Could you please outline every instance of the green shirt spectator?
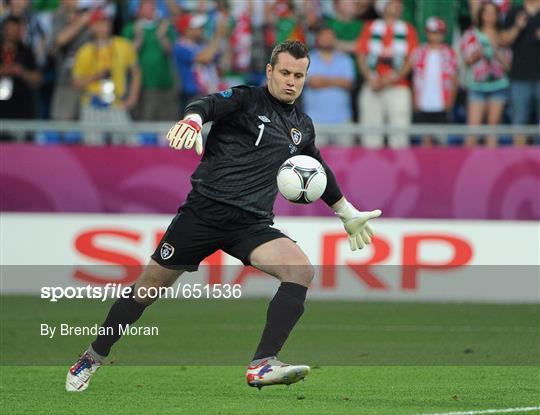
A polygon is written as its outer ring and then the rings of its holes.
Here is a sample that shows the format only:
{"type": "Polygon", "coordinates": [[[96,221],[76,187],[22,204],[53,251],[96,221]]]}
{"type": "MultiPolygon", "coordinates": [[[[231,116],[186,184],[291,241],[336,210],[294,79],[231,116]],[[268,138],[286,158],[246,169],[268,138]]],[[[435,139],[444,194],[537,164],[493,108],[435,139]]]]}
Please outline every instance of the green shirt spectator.
{"type": "Polygon", "coordinates": [[[334,17],[329,17],[325,19],[325,25],[332,29],[336,35],[336,39],[343,41],[350,42],[355,42],[358,38],[362,30],[363,26],[363,21],[356,19],[351,20],[347,21],[340,20],[334,17]]]}
{"type": "Polygon", "coordinates": [[[375,18],[376,15],[371,5],[367,3],[353,2],[346,0],[336,0],[334,3],[334,15],[324,17],[324,26],[331,28],[335,34],[336,38],[336,48],[341,51],[349,54],[353,59],[355,63],[355,69],[356,79],[361,79],[361,75],[356,63],[356,45],[364,26],[364,19],[375,18]]]}
{"type": "Polygon", "coordinates": [[[53,11],[57,10],[60,4],[60,0],[32,0],[32,10],[37,11],[35,12],[53,11]]]}
{"type": "MultiPolygon", "coordinates": [[[[146,22],[141,25],[140,29],[135,28],[137,21],[126,24],[122,31],[122,36],[135,42],[136,34],[136,30],[142,30],[142,40],[138,49],[138,54],[139,64],[142,70],[142,87],[153,89],[167,89],[172,88],[173,84],[171,65],[169,58],[169,54],[164,49],[158,35],[159,25],[164,23],[160,23],[156,21],[146,22]]],[[[172,45],[175,40],[175,31],[169,24],[165,35],[172,45]]]]}
{"type": "Polygon", "coordinates": [[[176,38],[176,34],[168,19],[159,19],[155,0],[140,0],[135,20],[125,25],[122,31],[122,36],[132,41],[137,51],[138,59],[142,74],[141,96],[137,105],[134,109],[133,115],[136,120],[149,121],[164,121],[173,120],[178,117],[178,101],[174,85],[170,55],[176,38]]]}

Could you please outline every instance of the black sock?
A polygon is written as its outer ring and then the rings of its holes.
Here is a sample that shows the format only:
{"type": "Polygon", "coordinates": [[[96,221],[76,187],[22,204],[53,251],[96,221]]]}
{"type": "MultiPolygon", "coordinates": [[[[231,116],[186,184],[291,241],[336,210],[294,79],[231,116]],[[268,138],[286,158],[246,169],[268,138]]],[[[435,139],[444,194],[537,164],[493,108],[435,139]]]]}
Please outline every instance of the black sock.
{"type": "Polygon", "coordinates": [[[282,348],[290,333],[304,311],[304,304],[307,291],[307,287],[302,285],[290,282],[283,282],[270,303],[267,312],[267,321],[259,344],[253,360],[271,356],[276,356],[282,348]]]}
{"type": "Polygon", "coordinates": [[[95,352],[102,356],[108,356],[111,348],[120,338],[121,336],[119,329],[119,325],[125,326],[127,324],[131,324],[137,321],[145,310],[146,306],[137,302],[132,296],[133,290],[133,286],[129,298],[119,298],[112,306],[105,320],[102,325],[102,327],[111,328],[112,334],[98,335],[96,339],[91,345],[95,352]]]}

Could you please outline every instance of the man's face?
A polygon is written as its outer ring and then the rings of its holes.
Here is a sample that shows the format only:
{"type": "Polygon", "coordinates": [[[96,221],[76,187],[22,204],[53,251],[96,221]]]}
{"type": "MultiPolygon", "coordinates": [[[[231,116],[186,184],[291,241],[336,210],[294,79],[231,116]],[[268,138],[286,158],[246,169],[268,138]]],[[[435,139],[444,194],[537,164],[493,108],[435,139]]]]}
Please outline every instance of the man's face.
{"type": "Polygon", "coordinates": [[[4,39],[11,42],[16,42],[20,41],[21,36],[20,35],[20,25],[14,22],[5,22],[4,25],[3,31],[4,39]]]}
{"type": "Polygon", "coordinates": [[[14,13],[14,14],[18,15],[28,9],[30,4],[30,0],[11,0],[10,4],[11,8],[14,13]]]}
{"type": "Polygon", "coordinates": [[[266,72],[268,83],[268,88],[271,94],[280,101],[291,104],[299,97],[303,89],[309,64],[308,57],[297,59],[288,53],[283,52],[278,55],[277,62],[273,68],[269,63],[266,67],[266,72]]]}
{"type": "MultiPolygon", "coordinates": [[[[358,5],[356,1],[346,0],[338,0],[334,2],[334,7],[340,11],[342,13],[347,16],[353,16],[357,13],[358,9],[358,5]]],[[[365,0],[364,1],[364,3],[368,3],[365,0]]]]}
{"type": "Polygon", "coordinates": [[[433,44],[439,44],[443,42],[444,40],[444,33],[442,32],[437,32],[426,30],[426,35],[428,43],[433,44]]]}
{"type": "Polygon", "coordinates": [[[97,39],[108,39],[110,36],[112,32],[112,22],[106,19],[102,19],[96,22],[95,22],[91,25],[91,29],[94,35],[97,39]]]}
{"type": "Polygon", "coordinates": [[[384,16],[387,17],[395,19],[399,19],[400,18],[402,14],[403,8],[402,0],[390,0],[384,11],[384,16]]]}
{"type": "Polygon", "coordinates": [[[324,51],[329,51],[334,50],[335,46],[335,42],[336,40],[335,35],[333,31],[329,29],[323,29],[318,33],[317,40],[317,44],[318,48],[324,51]]]}
{"type": "Polygon", "coordinates": [[[153,19],[155,15],[156,5],[154,1],[150,0],[142,0],[140,3],[138,12],[138,16],[143,19],[149,20],[153,19]]]}
{"type": "Polygon", "coordinates": [[[187,27],[185,31],[185,37],[186,37],[196,42],[201,42],[204,38],[204,29],[203,27],[199,27],[191,28],[187,27]]]}

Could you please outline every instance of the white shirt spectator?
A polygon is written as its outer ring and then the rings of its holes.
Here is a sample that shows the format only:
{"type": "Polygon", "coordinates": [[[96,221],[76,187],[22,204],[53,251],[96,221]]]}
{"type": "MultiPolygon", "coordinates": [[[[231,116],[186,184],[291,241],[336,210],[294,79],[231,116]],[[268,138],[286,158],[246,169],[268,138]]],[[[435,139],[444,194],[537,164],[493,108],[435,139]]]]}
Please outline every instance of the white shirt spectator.
{"type": "Polygon", "coordinates": [[[426,58],[425,77],[425,82],[424,86],[420,91],[418,99],[418,106],[420,111],[429,112],[439,112],[445,110],[443,91],[442,79],[441,75],[442,71],[442,56],[440,50],[430,50],[426,58]]]}

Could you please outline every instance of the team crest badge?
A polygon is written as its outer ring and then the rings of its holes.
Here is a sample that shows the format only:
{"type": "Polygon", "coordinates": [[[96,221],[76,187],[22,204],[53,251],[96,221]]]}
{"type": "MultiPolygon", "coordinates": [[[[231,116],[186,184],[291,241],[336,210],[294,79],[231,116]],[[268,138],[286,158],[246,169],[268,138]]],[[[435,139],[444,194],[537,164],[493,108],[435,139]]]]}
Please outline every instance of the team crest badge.
{"type": "Polygon", "coordinates": [[[297,145],[299,144],[302,138],[302,134],[298,129],[294,128],[292,128],[291,131],[291,137],[294,144],[297,145]]]}
{"type": "Polygon", "coordinates": [[[174,252],[174,247],[168,243],[164,243],[161,248],[160,253],[162,259],[165,260],[169,259],[173,256],[174,252]]]}
{"type": "Polygon", "coordinates": [[[233,92],[231,88],[229,88],[229,89],[221,91],[218,93],[224,98],[230,98],[232,96],[233,92]]]}

